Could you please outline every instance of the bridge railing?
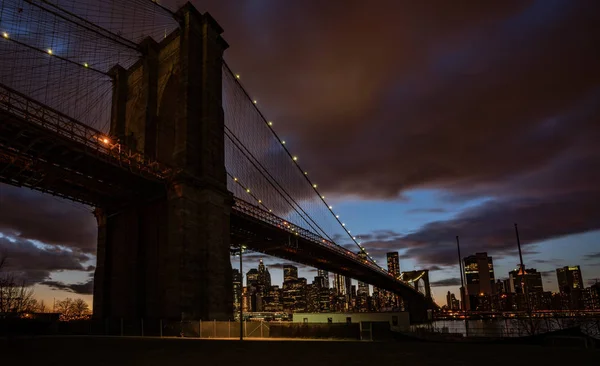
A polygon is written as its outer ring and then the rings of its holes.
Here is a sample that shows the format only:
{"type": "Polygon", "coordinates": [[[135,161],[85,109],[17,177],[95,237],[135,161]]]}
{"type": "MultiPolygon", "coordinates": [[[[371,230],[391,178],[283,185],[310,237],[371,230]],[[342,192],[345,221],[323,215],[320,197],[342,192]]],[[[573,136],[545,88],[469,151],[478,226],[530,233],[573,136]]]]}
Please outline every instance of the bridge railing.
{"type": "MultiPolygon", "coordinates": [[[[398,283],[413,288],[405,281],[399,280],[395,278],[385,270],[370,261],[362,259],[357,255],[341,246],[325,239],[308,230],[287,221],[257,206],[235,197],[234,209],[261,221],[265,222],[281,229],[287,231],[291,234],[313,242],[332,251],[336,252],[352,260],[357,263],[368,267],[375,271],[379,272],[390,277],[398,283]]],[[[425,297],[425,295],[419,292],[421,296],[425,297]]]]}
{"type": "Polygon", "coordinates": [[[159,179],[164,179],[169,175],[171,169],[155,161],[149,160],[141,154],[121,149],[121,145],[116,140],[105,134],[41,103],[28,97],[21,93],[4,85],[0,84],[0,108],[37,126],[67,138],[97,152],[99,157],[112,163],[116,163],[120,166],[125,166],[132,170],[136,170],[146,175],[150,175],[159,179]]]}
{"type": "Polygon", "coordinates": [[[369,267],[380,272],[387,273],[370,261],[361,259],[359,256],[337,244],[323,238],[308,230],[294,224],[269,212],[236,197],[235,199],[234,209],[262,221],[270,224],[283,230],[288,231],[291,235],[295,235],[315,243],[330,250],[338,253],[358,263],[369,267]]]}

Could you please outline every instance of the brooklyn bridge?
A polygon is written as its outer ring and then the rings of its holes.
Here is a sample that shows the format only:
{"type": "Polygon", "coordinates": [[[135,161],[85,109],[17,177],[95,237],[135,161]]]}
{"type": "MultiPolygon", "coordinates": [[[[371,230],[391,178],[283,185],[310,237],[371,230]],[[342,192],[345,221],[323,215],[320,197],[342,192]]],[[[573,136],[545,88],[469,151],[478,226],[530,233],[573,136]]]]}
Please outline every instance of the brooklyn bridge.
{"type": "Polygon", "coordinates": [[[400,295],[414,322],[425,318],[428,310],[436,307],[430,295],[419,292],[412,284],[392,276],[378,265],[336,214],[314,181],[277,133],[273,122],[268,119],[222,58],[229,44],[222,38],[223,28],[207,13],[200,13],[189,3],[174,12],[150,0],[127,1],[136,18],[126,18],[128,12],[113,12],[109,3],[86,7],[75,1],[16,0],[3,2],[0,51],[4,58],[0,67],[0,182],[44,192],[94,207],[98,225],[97,266],[94,278],[94,313],[95,317],[229,319],[232,315],[232,277],[229,248],[244,246],[263,253],[347,276],[400,295]]]}

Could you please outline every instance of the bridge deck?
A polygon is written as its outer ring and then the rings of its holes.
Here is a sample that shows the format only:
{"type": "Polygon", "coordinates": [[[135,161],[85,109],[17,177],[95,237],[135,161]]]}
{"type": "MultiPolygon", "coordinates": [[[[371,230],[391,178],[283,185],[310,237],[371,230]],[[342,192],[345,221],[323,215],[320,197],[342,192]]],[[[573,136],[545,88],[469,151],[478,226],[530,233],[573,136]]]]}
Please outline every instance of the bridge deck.
{"type": "Polygon", "coordinates": [[[231,220],[231,238],[233,245],[244,245],[254,250],[276,257],[281,258],[344,275],[349,277],[395,293],[401,296],[409,308],[414,319],[424,316],[425,309],[431,309],[436,307],[432,299],[427,298],[405,282],[397,280],[370,262],[362,260],[355,254],[333,243],[328,242],[302,229],[289,224],[282,219],[256,207],[240,200],[236,200],[231,220]]]}
{"type": "MultiPolygon", "coordinates": [[[[108,207],[166,194],[165,184],[174,171],[160,164],[147,161],[138,154],[131,154],[120,151],[119,145],[111,142],[101,133],[0,84],[0,182],[18,186],[23,186],[49,193],[94,206],[108,207]]],[[[266,254],[323,269],[359,280],[402,296],[414,320],[423,320],[427,309],[437,307],[432,301],[407,284],[392,277],[376,265],[339,246],[244,201],[236,198],[231,217],[231,238],[234,245],[243,245],[266,254]]]]}
{"type": "Polygon", "coordinates": [[[91,205],[111,205],[145,196],[164,187],[158,170],[148,169],[148,164],[137,156],[122,152],[103,134],[17,92],[0,85],[0,182],[39,190],[91,205]]]}

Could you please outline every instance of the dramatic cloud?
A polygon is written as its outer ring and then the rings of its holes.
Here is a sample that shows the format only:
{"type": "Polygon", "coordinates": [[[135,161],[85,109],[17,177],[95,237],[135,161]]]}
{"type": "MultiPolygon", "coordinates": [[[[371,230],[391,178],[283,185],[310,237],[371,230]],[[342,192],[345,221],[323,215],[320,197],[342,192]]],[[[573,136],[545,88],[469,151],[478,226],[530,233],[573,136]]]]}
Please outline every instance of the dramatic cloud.
{"type": "Polygon", "coordinates": [[[460,286],[461,283],[460,278],[449,278],[447,279],[440,280],[438,281],[434,281],[429,284],[433,287],[453,286],[460,286]]]}
{"type": "Polygon", "coordinates": [[[444,270],[445,268],[435,265],[431,266],[427,267],[427,269],[430,271],[428,272],[439,271],[444,270]]]}
{"type": "Polygon", "coordinates": [[[58,199],[50,195],[0,184],[0,233],[10,233],[23,239],[36,240],[45,243],[67,247],[93,254],[96,249],[96,223],[90,207],[58,199]]]}
{"type": "Polygon", "coordinates": [[[573,233],[600,229],[600,207],[595,203],[600,201],[600,194],[578,194],[556,196],[553,201],[526,198],[507,200],[493,200],[471,209],[467,210],[454,219],[429,223],[416,232],[405,236],[401,241],[408,249],[405,254],[417,259],[423,263],[442,264],[454,263],[456,255],[455,235],[460,235],[463,253],[472,253],[478,251],[487,251],[496,254],[513,253],[516,242],[513,221],[522,223],[519,227],[522,245],[527,246],[545,239],[567,235],[573,233]]]}
{"type": "Polygon", "coordinates": [[[454,237],[459,234],[466,253],[487,249],[497,256],[514,254],[514,222],[519,222],[524,246],[546,239],[600,229],[600,209],[594,202],[600,202],[600,144],[600,68],[596,67],[600,61],[600,4],[595,2],[545,1],[473,3],[467,9],[442,0],[426,6],[414,2],[380,1],[376,5],[352,0],[343,6],[319,1],[284,2],[267,1],[234,7],[228,1],[197,2],[200,10],[209,10],[226,30],[224,35],[231,46],[225,57],[254,96],[261,100],[260,107],[275,122],[277,131],[284,135],[319,185],[334,194],[393,199],[413,188],[438,188],[447,192],[446,199],[459,201],[469,198],[488,197],[489,201],[450,220],[430,223],[414,233],[395,238],[362,236],[370,253],[381,259],[387,251],[408,248],[403,255],[428,264],[447,265],[455,262],[454,237]]]}
{"type": "Polygon", "coordinates": [[[31,241],[20,238],[16,238],[0,237],[0,256],[5,257],[6,259],[4,270],[12,273],[29,284],[35,284],[47,280],[53,271],[71,270],[86,271],[90,267],[85,267],[81,264],[91,260],[87,255],[58,247],[54,246],[42,246],[33,244],[31,241]]]}
{"type": "Polygon", "coordinates": [[[591,260],[600,259],[600,252],[595,252],[597,253],[592,253],[584,256],[586,260],[591,260]]]}
{"type": "Polygon", "coordinates": [[[413,209],[408,211],[409,214],[416,214],[423,213],[421,214],[436,213],[443,213],[447,212],[447,210],[442,208],[430,208],[426,209],[413,209]]]}
{"type": "Polygon", "coordinates": [[[377,6],[364,2],[352,1],[343,5],[311,1],[287,2],[268,1],[234,7],[228,1],[197,3],[212,13],[226,30],[225,37],[232,46],[226,56],[253,94],[262,101],[261,108],[277,122],[277,130],[296,139],[294,146],[325,189],[369,196],[395,197],[404,190],[415,187],[442,187],[452,184],[464,186],[493,182],[545,166],[583,140],[594,125],[593,120],[572,121],[572,114],[583,100],[593,98],[598,82],[597,13],[593,3],[553,2],[514,2],[470,4],[468,10],[440,1],[427,5],[389,1],[378,2],[377,6]]]}
{"type": "Polygon", "coordinates": [[[58,281],[45,281],[41,283],[55,289],[69,291],[67,292],[72,292],[78,294],[83,294],[87,295],[93,293],[93,279],[83,283],[69,284],[58,281]]]}
{"type": "MultiPolygon", "coordinates": [[[[527,1],[471,2],[467,7],[443,0],[424,3],[382,0],[375,3],[353,0],[340,3],[319,0],[246,2],[207,0],[194,2],[201,11],[209,10],[225,30],[224,37],[231,46],[225,56],[262,109],[314,179],[328,195],[398,200],[405,191],[417,188],[434,188],[446,192],[444,199],[458,201],[473,198],[488,198],[484,203],[463,212],[450,220],[431,222],[412,233],[379,232],[361,236],[371,255],[381,259],[389,251],[403,250],[400,256],[433,266],[455,265],[455,236],[459,234],[464,253],[486,250],[498,256],[515,254],[514,222],[518,222],[524,249],[546,239],[600,229],[600,100],[600,1],[527,1]]],[[[96,241],[95,219],[84,210],[29,191],[0,185],[0,231],[93,254],[96,241]]],[[[433,208],[414,210],[412,214],[440,213],[433,208]]],[[[164,0],[163,4],[170,6],[182,5],[178,0],[164,0]]],[[[339,237],[341,244],[347,244],[347,238],[339,237]]]]}

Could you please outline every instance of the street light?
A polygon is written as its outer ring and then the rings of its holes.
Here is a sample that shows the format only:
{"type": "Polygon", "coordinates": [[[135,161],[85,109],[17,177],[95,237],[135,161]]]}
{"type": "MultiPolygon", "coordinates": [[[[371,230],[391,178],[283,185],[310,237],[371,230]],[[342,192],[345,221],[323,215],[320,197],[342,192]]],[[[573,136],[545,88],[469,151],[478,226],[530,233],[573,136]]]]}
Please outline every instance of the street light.
{"type": "Polygon", "coordinates": [[[239,269],[241,278],[239,304],[240,331],[240,341],[243,341],[243,305],[243,261],[242,257],[243,252],[247,249],[245,245],[240,245],[240,246],[229,249],[232,256],[239,255],[239,269]]]}

